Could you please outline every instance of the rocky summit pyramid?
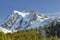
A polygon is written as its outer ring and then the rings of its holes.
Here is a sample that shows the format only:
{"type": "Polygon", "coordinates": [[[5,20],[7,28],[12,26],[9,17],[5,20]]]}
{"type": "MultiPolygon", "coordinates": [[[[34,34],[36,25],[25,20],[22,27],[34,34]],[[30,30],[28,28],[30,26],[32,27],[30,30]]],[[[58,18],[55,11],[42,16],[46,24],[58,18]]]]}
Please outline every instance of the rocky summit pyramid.
{"type": "Polygon", "coordinates": [[[12,14],[8,16],[8,18],[4,21],[5,22],[0,25],[0,30],[5,33],[10,33],[15,32],[19,30],[27,30],[32,28],[32,29],[41,27],[45,27],[45,26],[50,24],[51,22],[56,21],[56,18],[54,17],[47,16],[43,14],[36,12],[32,10],[27,10],[22,12],[18,11],[15,10],[12,14]]]}

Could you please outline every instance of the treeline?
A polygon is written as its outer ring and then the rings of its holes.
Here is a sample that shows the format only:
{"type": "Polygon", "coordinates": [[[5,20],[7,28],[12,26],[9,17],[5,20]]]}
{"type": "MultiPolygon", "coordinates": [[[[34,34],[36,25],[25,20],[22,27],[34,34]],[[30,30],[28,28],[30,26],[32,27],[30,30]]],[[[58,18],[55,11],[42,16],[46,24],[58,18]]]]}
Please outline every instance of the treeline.
{"type": "Polygon", "coordinates": [[[53,22],[49,25],[47,25],[47,26],[43,28],[41,27],[33,29],[25,30],[19,31],[12,33],[8,33],[6,34],[2,32],[0,32],[0,40],[58,40],[60,37],[60,24],[57,22],[53,22]]]}
{"type": "Polygon", "coordinates": [[[54,22],[52,23],[44,29],[46,30],[45,33],[46,31],[46,36],[49,37],[52,35],[52,36],[56,36],[57,35],[59,39],[60,37],[60,23],[58,22],[54,22]]]}
{"type": "Polygon", "coordinates": [[[4,34],[3,32],[0,32],[0,40],[58,40],[58,37],[56,36],[53,37],[52,35],[49,37],[45,36],[47,35],[42,35],[40,32],[35,29],[33,30],[28,30],[24,31],[26,30],[16,32],[11,34],[11,33],[4,34]]]}

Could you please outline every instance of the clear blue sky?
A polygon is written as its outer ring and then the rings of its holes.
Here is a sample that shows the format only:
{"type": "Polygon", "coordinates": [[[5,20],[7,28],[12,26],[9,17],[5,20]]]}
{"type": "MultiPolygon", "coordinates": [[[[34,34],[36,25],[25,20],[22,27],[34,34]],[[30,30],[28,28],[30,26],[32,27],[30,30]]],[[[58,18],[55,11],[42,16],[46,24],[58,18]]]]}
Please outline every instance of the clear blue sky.
{"type": "Polygon", "coordinates": [[[60,0],[0,0],[0,22],[4,20],[7,16],[15,10],[22,11],[26,10],[27,9],[32,9],[38,12],[50,15],[54,14],[55,15],[59,15],[60,13],[60,0]]]}

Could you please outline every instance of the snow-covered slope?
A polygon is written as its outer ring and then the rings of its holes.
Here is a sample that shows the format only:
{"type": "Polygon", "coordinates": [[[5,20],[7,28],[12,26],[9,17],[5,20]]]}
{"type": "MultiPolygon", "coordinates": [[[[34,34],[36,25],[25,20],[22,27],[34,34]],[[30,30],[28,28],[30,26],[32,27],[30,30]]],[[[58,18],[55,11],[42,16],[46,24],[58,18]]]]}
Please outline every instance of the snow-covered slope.
{"type": "Polygon", "coordinates": [[[14,11],[14,13],[6,19],[4,23],[0,25],[0,30],[5,33],[9,33],[16,32],[18,30],[24,30],[25,28],[25,30],[33,28],[33,29],[36,28],[41,27],[39,26],[45,27],[43,26],[48,25],[52,22],[55,21],[55,18],[46,16],[43,14],[38,13],[34,11],[30,11],[32,10],[28,11],[21,12],[17,11],[14,11]]]}

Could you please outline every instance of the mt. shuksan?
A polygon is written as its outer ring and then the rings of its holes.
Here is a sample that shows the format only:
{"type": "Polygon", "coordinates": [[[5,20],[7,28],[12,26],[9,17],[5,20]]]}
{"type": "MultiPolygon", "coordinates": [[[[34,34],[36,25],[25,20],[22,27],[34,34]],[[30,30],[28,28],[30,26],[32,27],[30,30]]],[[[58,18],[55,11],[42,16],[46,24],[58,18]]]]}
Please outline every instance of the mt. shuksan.
{"type": "Polygon", "coordinates": [[[4,23],[0,25],[0,31],[4,32],[5,33],[10,33],[15,32],[19,30],[27,30],[32,28],[32,29],[41,27],[45,27],[45,26],[50,24],[51,22],[56,21],[56,18],[54,17],[49,17],[44,15],[31,10],[27,10],[23,12],[15,11],[13,12],[15,13],[13,13],[6,19],[4,23]]]}

